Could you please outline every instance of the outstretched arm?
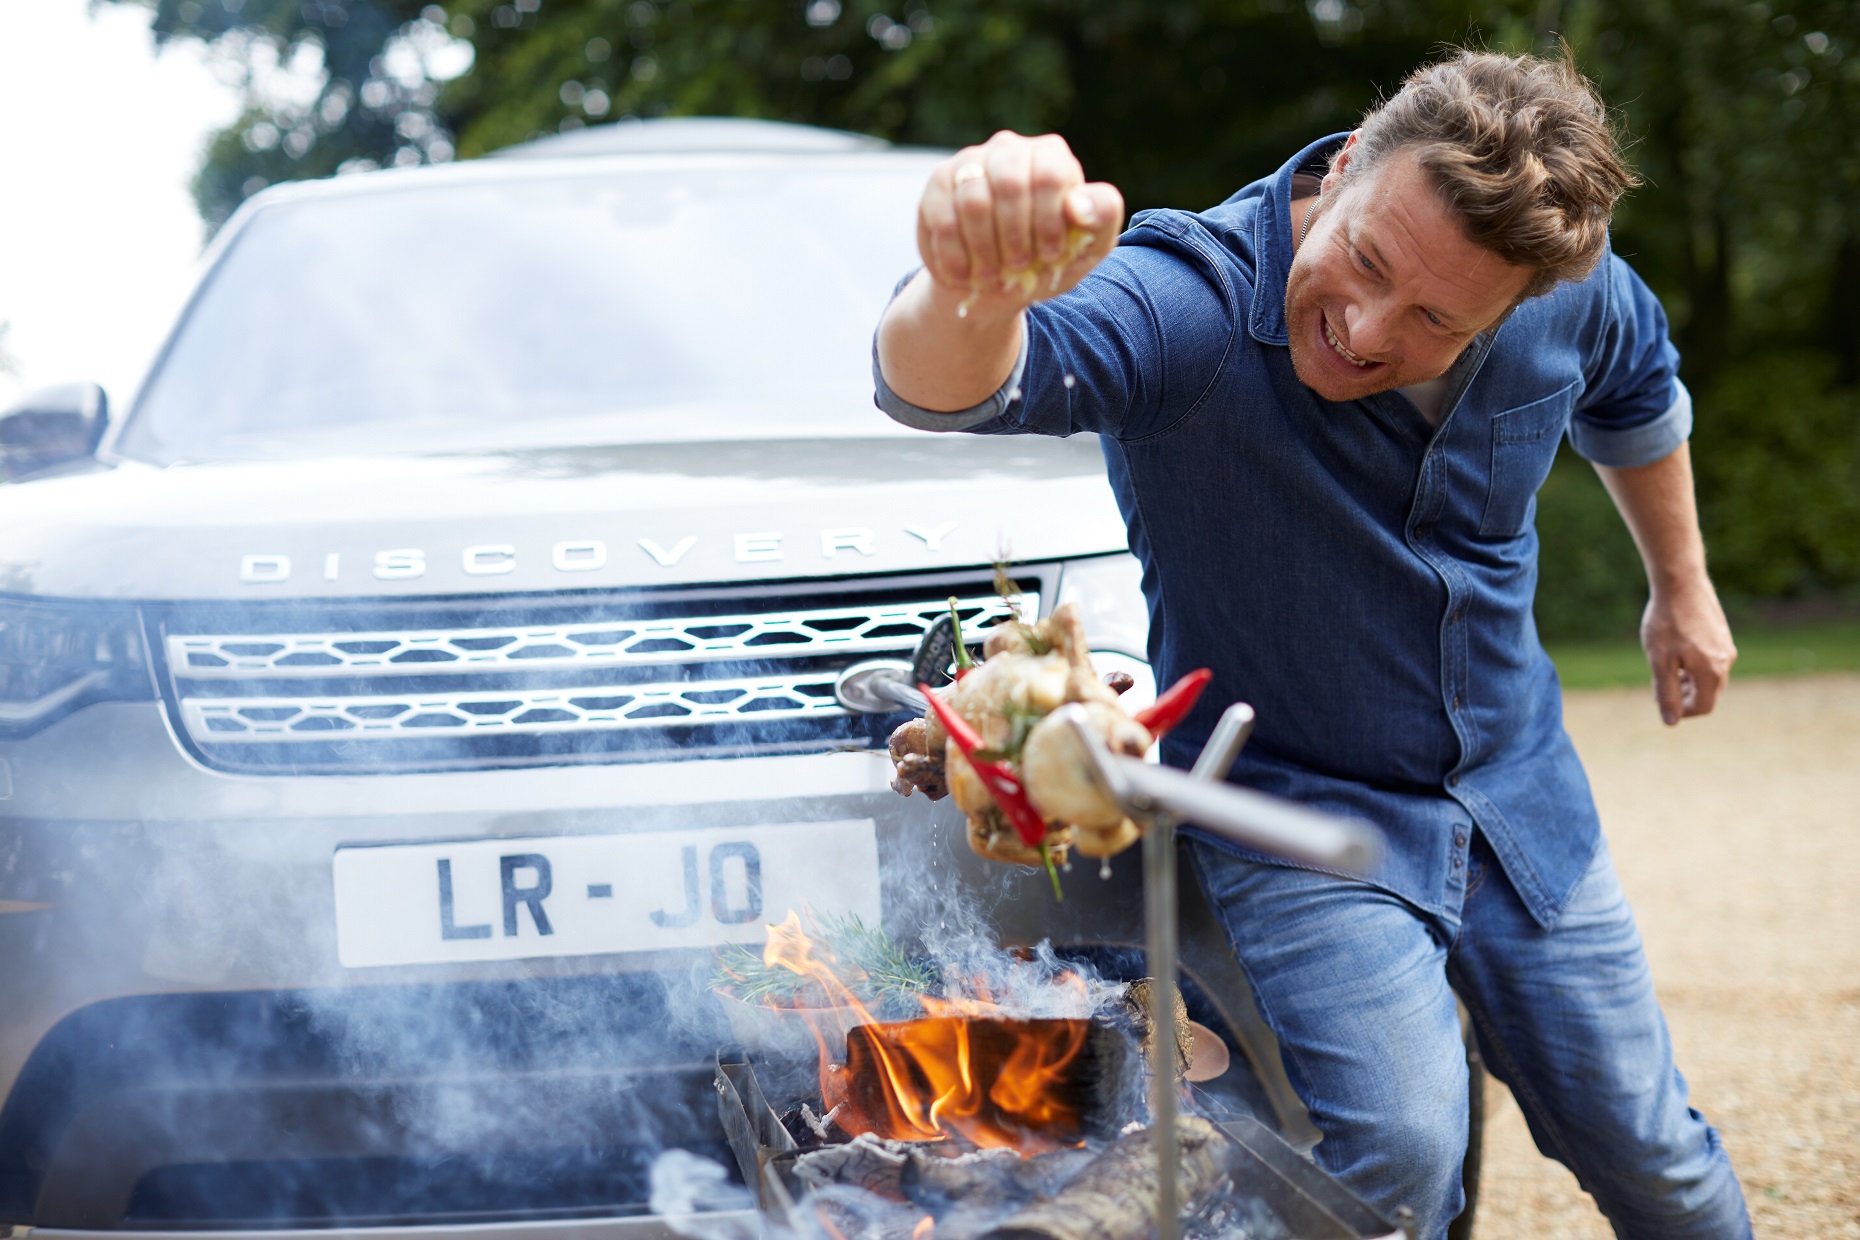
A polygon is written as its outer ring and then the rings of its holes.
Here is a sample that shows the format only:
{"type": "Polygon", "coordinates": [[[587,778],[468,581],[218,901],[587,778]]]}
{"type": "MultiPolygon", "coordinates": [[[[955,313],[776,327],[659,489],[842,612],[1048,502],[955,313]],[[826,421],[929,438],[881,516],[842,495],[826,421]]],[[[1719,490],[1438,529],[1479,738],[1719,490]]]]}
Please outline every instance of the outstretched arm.
{"type": "Polygon", "coordinates": [[[1642,643],[1652,669],[1656,699],[1663,721],[1671,727],[1683,718],[1711,713],[1737,657],[1729,626],[1706,570],[1703,542],[1698,523],[1688,445],[1682,442],[1671,454],[1650,464],[1631,468],[1595,467],[1637,544],[1648,577],[1650,596],[1641,627],[1642,643]]]}
{"type": "Polygon", "coordinates": [[[934,170],[918,207],[917,236],[924,267],[888,308],[878,331],[878,357],[886,384],[905,401],[932,411],[962,411],[994,395],[1012,371],[1023,343],[1025,306],[1069,290],[1115,246],[1123,218],[1122,196],[1109,184],[1084,182],[1082,169],[1061,137],[1029,138],[1003,131],[981,146],[965,148],[934,170]],[[1091,240],[1074,253],[1073,241],[1083,233],[1091,240]],[[1038,279],[1003,280],[1032,270],[1038,279]]]}

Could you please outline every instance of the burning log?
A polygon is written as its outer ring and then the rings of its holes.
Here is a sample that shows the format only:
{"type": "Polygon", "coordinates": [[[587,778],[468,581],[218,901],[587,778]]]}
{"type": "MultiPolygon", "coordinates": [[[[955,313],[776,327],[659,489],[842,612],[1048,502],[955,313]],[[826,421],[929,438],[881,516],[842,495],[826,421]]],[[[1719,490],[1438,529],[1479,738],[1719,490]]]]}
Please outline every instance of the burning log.
{"type": "Polygon", "coordinates": [[[975,1146],[1041,1152],[1113,1132],[1127,1114],[1129,1039],[1122,1031],[1084,1019],[1012,1019],[1000,1017],[951,1016],[854,1027],[847,1032],[847,1064],[832,1073],[829,1104],[846,1104],[838,1119],[843,1129],[910,1141],[941,1141],[955,1134],[975,1146]]]}
{"type": "Polygon", "coordinates": [[[810,1188],[851,1187],[897,1202],[907,1202],[937,1216],[960,1204],[1001,1213],[1059,1190],[1097,1156],[1091,1151],[1072,1147],[1029,1158],[1003,1148],[954,1153],[947,1146],[891,1141],[866,1133],[850,1142],[807,1153],[795,1161],[795,1175],[810,1188]]]}
{"type": "Polygon", "coordinates": [[[796,1176],[812,1190],[844,1185],[896,1201],[907,1200],[902,1185],[902,1175],[911,1158],[912,1148],[904,1143],[890,1141],[866,1132],[847,1143],[829,1146],[803,1155],[794,1162],[796,1176]]]}
{"type": "MultiPolygon", "coordinates": [[[[1071,1182],[1050,1196],[1029,1204],[977,1236],[976,1240],[1139,1240],[1152,1234],[1158,1194],[1158,1166],[1152,1130],[1144,1129],[1120,1138],[1090,1162],[1071,1182]]],[[[1186,1115],[1177,1121],[1177,1184],[1182,1213],[1190,1216],[1203,1208],[1224,1187],[1228,1176],[1228,1143],[1209,1121],[1186,1115]]]]}
{"type": "Polygon", "coordinates": [[[1080,1148],[1067,1148],[1027,1158],[1008,1150],[985,1150],[949,1158],[921,1151],[907,1162],[900,1177],[900,1188],[909,1201],[941,1217],[948,1209],[960,1205],[972,1208],[991,1206],[998,1211],[1008,1210],[1039,1196],[1050,1196],[1070,1181],[1096,1156],[1090,1151],[1080,1148]]]}

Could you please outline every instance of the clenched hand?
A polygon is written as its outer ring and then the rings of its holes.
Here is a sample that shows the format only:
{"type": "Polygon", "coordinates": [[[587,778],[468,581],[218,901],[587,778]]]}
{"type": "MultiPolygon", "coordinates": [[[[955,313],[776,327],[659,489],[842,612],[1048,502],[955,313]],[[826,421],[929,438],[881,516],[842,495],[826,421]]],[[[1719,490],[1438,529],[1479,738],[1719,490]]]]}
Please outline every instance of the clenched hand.
{"type": "Polygon", "coordinates": [[[920,202],[917,224],[919,248],[929,275],[942,290],[959,298],[961,306],[992,318],[1069,290],[1112,250],[1123,223],[1124,203],[1119,191],[1105,182],[1086,183],[1080,163],[1058,135],[1027,137],[1002,130],[984,144],[961,150],[934,170],[920,202]]]}
{"type": "Polygon", "coordinates": [[[1640,636],[1652,670],[1656,702],[1663,722],[1672,727],[1682,719],[1709,714],[1715,707],[1738,655],[1726,617],[1708,579],[1686,588],[1655,593],[1644,613],[1640,636]]]}
{"type": "Polygon", "coordinates": [[[897,396],[925,410],[963,411],[995,394],[1012,370],[1024,339],[1023,311],[1031,303],[1069,291],[1114,248],[1123,223],[1123,196],[1110,184],[1085,181],[1081,166],[1061,137],[1027,137],[1003,131],[984,144],[964,149],[934,169],[918,205],[917,234],[924,267],[886,310],[876,344],[883,377],[897,396]]]}

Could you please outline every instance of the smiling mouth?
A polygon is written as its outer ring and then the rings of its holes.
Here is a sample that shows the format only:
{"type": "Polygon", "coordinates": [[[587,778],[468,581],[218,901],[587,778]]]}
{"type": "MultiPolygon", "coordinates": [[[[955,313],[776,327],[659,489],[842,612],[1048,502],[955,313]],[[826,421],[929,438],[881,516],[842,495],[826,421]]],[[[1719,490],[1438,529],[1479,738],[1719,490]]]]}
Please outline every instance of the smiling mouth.
{"type": "Polygon", "coordinates": [[[1379,364],[1359,357],[1343,346],[1329,324],[1327,316],[1321,316],[1322,333],[1326,341],[1337,355],[1358,369],[1364,369],[1379,364]]]}

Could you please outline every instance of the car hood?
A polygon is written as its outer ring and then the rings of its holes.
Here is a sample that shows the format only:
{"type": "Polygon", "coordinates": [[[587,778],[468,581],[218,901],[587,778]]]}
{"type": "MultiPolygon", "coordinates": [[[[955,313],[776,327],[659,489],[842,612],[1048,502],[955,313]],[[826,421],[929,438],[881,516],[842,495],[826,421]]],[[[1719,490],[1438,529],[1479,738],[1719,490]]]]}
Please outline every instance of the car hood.
{"type": "Polygon", "coordinates": [[[445,454],[154,466],[133,462],[0,488],[0,592],[69,598],[186,599],[438,596],[839,576],[987,564],[1006,554],[1022,562],[1122,551],[1126,539],[1095,436],[1049,439],[883,435],[868,438],[662,443],[445,454]]]}

